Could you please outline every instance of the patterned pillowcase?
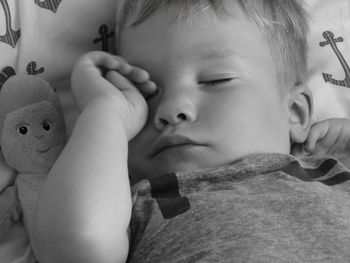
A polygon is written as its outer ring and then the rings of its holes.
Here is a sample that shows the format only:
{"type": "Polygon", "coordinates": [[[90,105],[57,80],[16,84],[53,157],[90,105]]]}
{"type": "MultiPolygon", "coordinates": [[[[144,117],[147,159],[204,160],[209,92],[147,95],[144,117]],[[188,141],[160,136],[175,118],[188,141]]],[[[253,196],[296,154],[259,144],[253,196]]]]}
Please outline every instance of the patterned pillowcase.
{"type": "Polygon", "coordinates": [[[89,0],[34,0],[22,1],[0,0],[0,55],[1,53],[0,71],[7,66],[4,73],[7,74],[12,70],[17,73],[38,74],[50,81],[56,81],[68,75],[76,59],[84,52],[90,50],[102,50],[109,51],[112,45],[111,40],[113,36],[113,21],[115,0],[101,0],[97,1],[89,0]]]}
{"type": "MultiPolygon", "coordinates": [[[[113,22],[115,10],[115,0],[28,0],[22,1],[0,0],[0,85],[9,75],[17,73],[38,74],[50,82],[58,91],[61,96],[69,128],[74,121],[75,116],[73,104],[69,92],[69,76],[76,59],[83,53],[90,50],[96,50],[113,51],[113,22]]],[[[305,0],[312,19],[310,20],[311,32],[309,42],[309,85],[313,92],[315,109],[314,114],[315,121],[330,117],[350,117],[350,71],[349,67],[350,57],[350,0],[327,1],[323,0],[305,0]]]]}
{"type": "Polygon", "coordinates": [[[74,106],[69,91],[69,77],[76,59],[84,53],[91,50],[101,50],[113,52],[113,43],[114,31],[113,24],[115,12],[115,0],[28,0],[22,1],[0,0],[0,86],[11,75],[20,73],[38,75],[51,83],[57,90],[61,98],[69,128],[73,124],[75,116],[74,106]]]}
{"type": "Polygon", "coordinates": [[[314,120],[316,121],[332,117],[350,117],[350,35],[350,0],[327,1],[323,0],[306,0],[311,18],[310,24],[309,55],[309,86],[313,92],[314,100],[314,120]]]}

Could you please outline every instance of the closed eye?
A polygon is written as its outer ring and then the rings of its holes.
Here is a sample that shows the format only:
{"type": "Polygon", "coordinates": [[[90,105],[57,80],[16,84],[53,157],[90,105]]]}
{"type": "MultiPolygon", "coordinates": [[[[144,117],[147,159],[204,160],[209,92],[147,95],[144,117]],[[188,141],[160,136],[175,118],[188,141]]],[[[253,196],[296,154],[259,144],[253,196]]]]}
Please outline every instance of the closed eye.
{"type": "Polygon", "coordinates": [[[214,86],[223,84],[229,82],[235,78],[221,78],[223,79],[219,79],[204,81],[200,81],[199,84],[203,84],[209,86],[214,86]]]}

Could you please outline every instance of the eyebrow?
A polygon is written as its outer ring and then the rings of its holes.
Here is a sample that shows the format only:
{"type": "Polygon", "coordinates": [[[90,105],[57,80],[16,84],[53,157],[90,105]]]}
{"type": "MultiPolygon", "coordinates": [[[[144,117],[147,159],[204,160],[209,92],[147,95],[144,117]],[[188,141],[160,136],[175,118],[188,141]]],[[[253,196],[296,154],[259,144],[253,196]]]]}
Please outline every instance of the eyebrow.
{"type": "Polygon", "coordinates": [[[243,57],[238,53],[236,52],[231,49],[226,49],[215,48],[207,50],[199,51],[199,57],[202,59],[220,59],[234,56],[239,57],[243,57]]]}

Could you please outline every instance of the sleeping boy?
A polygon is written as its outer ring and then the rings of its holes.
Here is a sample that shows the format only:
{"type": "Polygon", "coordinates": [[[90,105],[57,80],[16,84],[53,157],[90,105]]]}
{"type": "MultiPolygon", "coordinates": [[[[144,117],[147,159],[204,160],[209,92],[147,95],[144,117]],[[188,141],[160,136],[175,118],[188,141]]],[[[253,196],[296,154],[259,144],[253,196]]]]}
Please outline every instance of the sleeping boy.
{"type": "Polygon", "coordinates": [[[306,84],[306,49],[307,20],[300,0],[244,0],[170,1],[120,0],[117,4],[117,24],[116,31],[118,56],[97,52],[88,53],[79,60],[72,74],[72,89],[81,112],[67,145],[50,172],[45,186],[39,197],[35,217],[35,230],[36,254],[41,262],[280,262],[350,262],[350,240],[349,171],[335,159],[328,157],[308,157],[300,159],[290,155],[291,145],[302,144],[309,134],[312,112],[312,96],[306,84]]]}

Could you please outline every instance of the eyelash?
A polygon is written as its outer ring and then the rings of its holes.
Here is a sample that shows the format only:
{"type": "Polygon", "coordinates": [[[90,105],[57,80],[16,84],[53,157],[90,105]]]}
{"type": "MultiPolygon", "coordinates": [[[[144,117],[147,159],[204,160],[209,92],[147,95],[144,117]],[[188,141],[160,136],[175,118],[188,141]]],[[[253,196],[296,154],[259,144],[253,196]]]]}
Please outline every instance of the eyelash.
{"type": "Polygon", "coordinates": [[[198,83],[200,84],[204,84],[210,86],[214,86],[219,85],[230,81],[234,78],[223,78],[225,79],[220,79],[209,81],[202,81],[198,83]]]}
{"type": "MultiPolygon", "coordinates": [[[[220,85],[224,83],[228,82],[234,79],[235,78],[222,78],[224,79],[220,79],[208,81],[201,81],[197,83],[202,84],[209,86],[215,86],[220,85]]],[[[157,95],[158,95],[159,91],[158,89],[157,92],[154,94],[152,94],[148,96],[145,98],[147,102],[153,98],[157,95]]]]}

